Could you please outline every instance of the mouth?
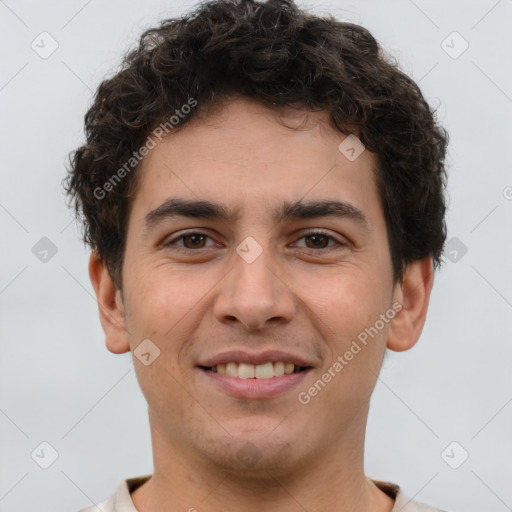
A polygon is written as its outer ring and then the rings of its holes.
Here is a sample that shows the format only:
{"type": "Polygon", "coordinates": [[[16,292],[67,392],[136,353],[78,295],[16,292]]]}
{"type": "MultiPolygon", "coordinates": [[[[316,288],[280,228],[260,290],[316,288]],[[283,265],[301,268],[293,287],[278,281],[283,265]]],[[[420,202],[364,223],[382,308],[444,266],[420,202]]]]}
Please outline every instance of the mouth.
{"type": "Polygon", "coordinates": [[[292,355],[281,351],[268,351],[257,354],[252,354],[242,351],[225,352],[202,362],[197,367],[201,375],[206,378],[205,385],[216,390],[235,398],[250,399],[263,399],[283,395],[304,380],[314,369],[313,363],[301,357],[292,355]]]}
{"type": "Polygon", "coordinates": [[[311,366],[300,366],[293,363],[286,363],[283,361],[271,362],[271,361],[261,364],[256,365],[252,364],[232,361],[234,362],[222,363],[212,366],[199,366],[202,370],[213,373],[239,379],[250,379],[263,380],[272,379],[292,374],[306,371],[312,368],[311,366]]]}

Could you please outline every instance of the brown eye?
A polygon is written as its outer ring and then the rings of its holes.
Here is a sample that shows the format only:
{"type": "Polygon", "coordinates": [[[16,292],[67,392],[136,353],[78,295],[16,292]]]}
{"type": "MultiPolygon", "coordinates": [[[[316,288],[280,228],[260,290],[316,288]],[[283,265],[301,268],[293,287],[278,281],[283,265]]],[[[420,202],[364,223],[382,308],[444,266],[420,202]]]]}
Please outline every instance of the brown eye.
{"type": "Polygon", "coordinates": [[[330,237],[323,234],[311,234],[313,235],[308,235],[304,237],[306,241],[307,239],[311,240],[312,244],[311,245],[305,244],[309,248],[316,249],[320,249],[325,248],[328,246],[330,237]]]}
{"type": "Polygon", "coordinates": [[[346,243],[335,238],[329,232],[319,231],[312,231],[299,238],[297,247],[313,250],[319,252],[337,249],[342,249],[346,247],[346,243]]]}
{"type": "Polygon", "coordinates": [[[211,248],[213,243],[208,243],[208,241],[213,242],[210,236],[204,233],[200,232],[189,232],[176,237],[169,241],[164,243],[164,247],[171,248],[178,251],[190,251],[199,250],[205,248],[211,248]]]}
{"type": "Polygon", "coordinates": [[[206,236],[201,234],[188,234],[190,235],[185,235],[181,237],[184,246],[189,249],[199,249],[204,247],[205,243],[206,236]]]}

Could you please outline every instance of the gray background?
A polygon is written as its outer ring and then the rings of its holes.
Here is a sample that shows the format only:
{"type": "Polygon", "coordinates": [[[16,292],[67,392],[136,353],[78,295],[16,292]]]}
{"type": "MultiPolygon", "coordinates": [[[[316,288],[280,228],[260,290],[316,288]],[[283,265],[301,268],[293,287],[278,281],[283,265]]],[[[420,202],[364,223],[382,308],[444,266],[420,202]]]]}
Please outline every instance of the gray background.
{"type": "MultiPolygon", "coordinates": [[[[83,141],[83,116],[99,81],[116,67],[123,52],[135,43],[142,30],[159,19],[183,13],[195,4],[175,1],[0,1],[1,60],[0,65],[0,150],[1,160],[0,219],[2,232],[0,276],[0,512],[71,512],[109,497],[121,479],[153,472],[146,404],[137,385],[130,354],[114,355],[106,350],[87,270],[88,253],[81,243],[61,190],[66,154],[83,141]],[[48,442],[59,456],[47,470],[40,467],[51,462],[51,449],[39,443],[48,442]],[[51,240],[58,252],[45,254],[43,236],[51,240]],[[51,49],[52,37],[59,46],[47,59],[39,55],[51,49]]],[[[512,385],[511,380],[512,290],[512,171],[511,141],[512,87],[512,0],[474,1],[374,0],[358,2],[312,2],[300,5],[366,26],[419,84],[451,136],[449,155],[449,258],[436,278],[427,323],[419,343],[409,352],[389,354],[373,397],[367,436],[366,470],[369,477],[396,482],[412,497],[453,512],[512,511],[512,385]],[[466,450],[470,457],[456,469],[461,462],[466,450]]]]}

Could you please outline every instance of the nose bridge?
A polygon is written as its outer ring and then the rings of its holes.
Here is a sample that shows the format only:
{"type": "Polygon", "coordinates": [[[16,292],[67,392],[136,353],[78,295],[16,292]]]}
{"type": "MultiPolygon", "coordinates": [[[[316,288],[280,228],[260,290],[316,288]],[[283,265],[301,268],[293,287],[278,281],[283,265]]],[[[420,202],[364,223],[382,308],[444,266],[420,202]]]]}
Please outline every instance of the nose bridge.
{"type": "Polygon", "coordinates": [[[264,298],[273,296],[275,284],[274,280],[276,279],[275,272],[271,270],[273,257],[271,249],[267,246],[265,250],[254,247],[254,243],[248,242],[243,242],[237,249],[237,256],[234,257],[235,265],[236,282],[240,288],[246,288],[254,290],[258,288],[260,295],[260,300],[264,298]]]}
{"type": "Polygon", "coordinates": [[[221,283],[218,297],[215,306],[215,314],[219,321],[223,321],[236,319],[250,329],[258,329],[263,327],[268,320],[279,319],[283,321],[290,321],[294,314],[295,302],[291,292],[278,276],[273,263],[274,257],[272,249],[266,244],[261,244],[249,237],[238,246],[232,260],[232,269],[221,283]]]}

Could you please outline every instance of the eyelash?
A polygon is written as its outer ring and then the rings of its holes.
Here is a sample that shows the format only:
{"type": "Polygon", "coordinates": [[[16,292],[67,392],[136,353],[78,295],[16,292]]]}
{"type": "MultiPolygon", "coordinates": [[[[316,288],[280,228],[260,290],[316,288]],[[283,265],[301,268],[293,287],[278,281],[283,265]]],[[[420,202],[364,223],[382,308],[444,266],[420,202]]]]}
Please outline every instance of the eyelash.
{"type": "MultiPolygon", "coordinates": [[[[310,236],[319,235],[327,237],[328,239],[336,242],[340,248],[346,247],[348,244],[340,241],[335,238],[327,232],[322,230],[317,230],[315,231],[311,231],[301,236],[298,240],[309,237],[310,236]]],[[[186,237],[197,235],[212,239],[209,235],[200,231],[192,231],[180,235],[163,244],[164,247],[170,247],[178,241],[182,240],[186,237]]],[[[209,248],[192,249],[176,247],[174,249],[180,252],[188,253],[193,252],[197,252],[209,248]]],[[[332,250],[332,246],[327,246],[329,247],[315,249],[306,247],[302,249],[304,249],[315,252],[320,251],[327,251],[330,247],[332,250]]]]}

